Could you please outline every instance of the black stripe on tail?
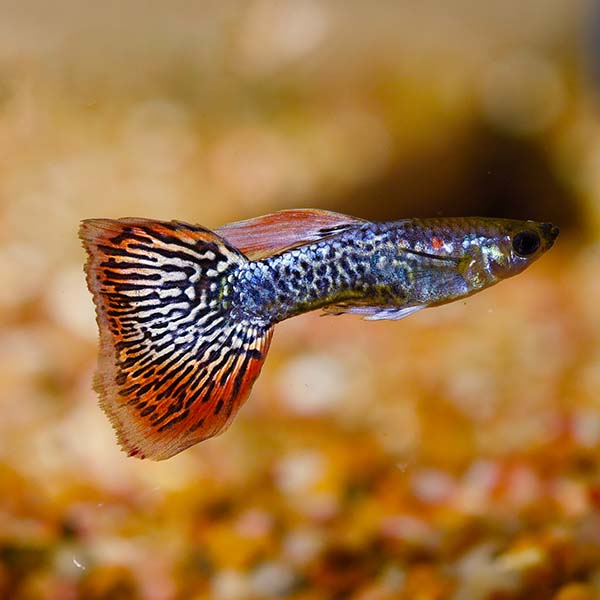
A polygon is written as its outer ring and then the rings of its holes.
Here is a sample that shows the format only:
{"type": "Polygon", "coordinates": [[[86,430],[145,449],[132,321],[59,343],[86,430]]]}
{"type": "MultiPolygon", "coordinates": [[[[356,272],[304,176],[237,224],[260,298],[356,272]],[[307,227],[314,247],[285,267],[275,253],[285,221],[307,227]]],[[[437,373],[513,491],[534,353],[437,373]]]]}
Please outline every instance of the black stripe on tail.
{"type": "Polygon", "coordinates": [[[88,285],[95,303],[101,344],[96,384],[101,405],[111,419],[121,445],[131,455],[162,460],[224,430],[246,398],[262,366],[273,329],[258,324],[233,320],[227,304],[227,292],[235,273],[247,260],[244,255],[208,229],[179,222],[165,222],[140,219],[94,219],[82,222],[80,236],[88,253],[86,268],[88,285]]]}

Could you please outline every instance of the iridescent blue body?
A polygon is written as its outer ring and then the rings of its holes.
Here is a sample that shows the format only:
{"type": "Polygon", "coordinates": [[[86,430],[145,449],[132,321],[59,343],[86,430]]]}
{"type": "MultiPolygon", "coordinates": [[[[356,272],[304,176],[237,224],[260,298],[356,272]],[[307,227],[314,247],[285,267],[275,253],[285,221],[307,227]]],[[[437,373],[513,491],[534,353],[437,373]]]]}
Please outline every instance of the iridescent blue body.
{"type": "Polygon", "coordinates": [[[142,219],[93,219],[83,222],[80,233],[89,258],[86,267],[88,285],[94,299],[100,335],[100,356],[96,382],[101,405],[114,425],[120,443],[131,456],[165,459],[200,441],[224,431],[248,395],[266,357],[275,323],[318,308],[332,314],[357,313],[368,319],[399,319],[425,307],[446,303],[475,293],[523,270],[551,247],[559,231],[550,224],[482,218],[430,219],[377,223],[320,210],[291,210],[226,225],[215,231],[181,222],[165,222],[142,219]]]}
{"type": "Polygon", "coordinates": [[[373,305],[381,306],[405,300],[410,276],[408,270],[399,267],[393,241],[394,232],[388,225],[367,224],[320,241],[283,252],[259,261],[253,261],[240,270],[231,303],[242,312],[270,322],[277,322],[296,315],[333,304],[363,304],[367,302],[373,305]]]}
{"type": "MultiPolygon", "coordinates": [[[[245,265],[239,270],[227,295],[238,314],[270,324],[319,308],[332,307],[328,313],[356,312],[366,315],[386,314],[388,319],[391,311],[414,307],[439,305],[467,296],[519,270],[531,261],[513,256],[505,247],[510,240],[510,232],[523,230],[523,222],[494,219],[415,219],[385,223],[366,222],[315,242],[293,248],[245,265]]],[[[528,227],[546,229],[548,240],[552,238],[549,225],[530,223],[528,227]]]]}

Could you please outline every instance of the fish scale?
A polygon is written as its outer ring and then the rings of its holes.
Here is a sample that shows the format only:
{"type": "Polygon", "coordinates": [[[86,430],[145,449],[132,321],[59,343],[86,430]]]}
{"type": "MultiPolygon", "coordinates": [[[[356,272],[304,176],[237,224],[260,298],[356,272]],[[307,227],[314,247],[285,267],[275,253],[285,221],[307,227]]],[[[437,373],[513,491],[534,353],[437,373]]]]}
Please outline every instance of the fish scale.
{"type": "Polygon", "coordinates": [[[244,314],[255,317],[269,323],[275,323],[299,314],[325,306],[342,302],[361,304],[384,305],[401,294],[399,290],[392,291],[392,287],[376,260],[391,253],[393,245],[390,239],[390,231],[382,231],[381,227],[369,226],[269,257],[260,261],[250,262],[241,269],[237,276],[239,283],[235,288],[235,295],[230,301],[244,314]]]}

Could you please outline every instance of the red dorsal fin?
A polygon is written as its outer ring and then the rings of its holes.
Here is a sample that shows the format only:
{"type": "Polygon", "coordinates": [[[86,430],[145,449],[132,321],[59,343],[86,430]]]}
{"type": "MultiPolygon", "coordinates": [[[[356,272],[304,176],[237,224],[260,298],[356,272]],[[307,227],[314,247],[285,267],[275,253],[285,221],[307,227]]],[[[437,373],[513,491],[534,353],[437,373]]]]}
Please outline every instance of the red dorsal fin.
{"type": "Polygon", "coordinates": [[[361,219],[333,212],[315,209],[290,209],[243,221],[234,222],[223,226],[216,231],[221,237],[244,253],[250,260],[257,260],[288,249],[313,242],[366,222],[361,219]]]}

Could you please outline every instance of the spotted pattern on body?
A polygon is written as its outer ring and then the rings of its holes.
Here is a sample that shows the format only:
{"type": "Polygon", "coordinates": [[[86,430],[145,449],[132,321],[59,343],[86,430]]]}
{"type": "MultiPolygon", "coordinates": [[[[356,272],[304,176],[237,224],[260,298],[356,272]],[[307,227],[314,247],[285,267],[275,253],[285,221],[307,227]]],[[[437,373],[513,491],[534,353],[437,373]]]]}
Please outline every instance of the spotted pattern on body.
{"type": "Polygon", "coordinates": [[[399,303],[411,274],[402,277],[398,270],[393,278],[385,274],[396,266],[392,256],[394,250],[392,240],[388,239],[383,231],[377,231],[372,223],[342,233],[330,239],[326,239],[247,264],[236,273],[237,285],[232,302],[241,307],[246,314],[253,315],[274,323],[307,311],[334,305],[387,305],[391,302],[399,303]]]}

